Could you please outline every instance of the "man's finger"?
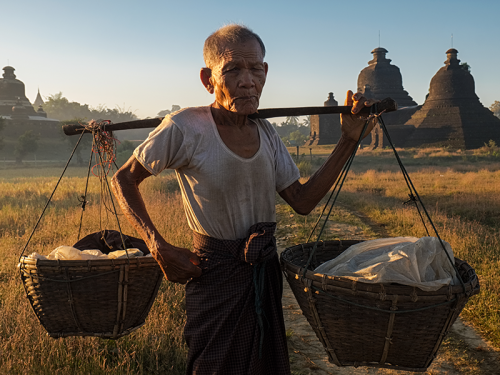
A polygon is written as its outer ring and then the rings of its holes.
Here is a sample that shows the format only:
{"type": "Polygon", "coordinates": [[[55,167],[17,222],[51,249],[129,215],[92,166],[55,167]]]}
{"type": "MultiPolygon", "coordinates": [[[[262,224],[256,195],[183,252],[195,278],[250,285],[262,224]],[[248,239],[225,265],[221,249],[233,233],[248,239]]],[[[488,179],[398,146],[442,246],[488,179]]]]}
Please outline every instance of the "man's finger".
{"type": "Polygon", "coordinates": [[[381,102],[378,100],[373,99],[370,99],[366,100],[364,104],[365,104],[365,106],[369,107],[376,103],[381,102]]]}
{"type": "Polygon", "coordinates": [[[357,114],[365,105],[366,98],[363,97],[362,94],[357,93],[353,95],[354,102],[353,103],[353,107],[351,111],[353,114],[357,114]]]}
{"type": "Polygon", "coordinates": [[[353,100],[355,101],[359,101],[365,96],[359,92],[356,92],[353,96],[353,100]]]}
{"type": "Polygon", "coordinates": [[[195,265],[199,265],[200,264],[200,260],[198,256],[194,253],[191,253],[190,255],[190,259],[191,263],[195,265]]]}
{"type": "Polygon", "coordinates": [[[191,277],[200,277],[202,273],[202,271],[200,267],[195,266],[195,267],[192,274],[194,275],[191,277]]]}
{"type": "Polygon", "coordinates": [[[353,104],[353,92],[350,90],[348,90],[346,94],[346,98],[344,104],[346,106],[352,106],[353,104]]]}

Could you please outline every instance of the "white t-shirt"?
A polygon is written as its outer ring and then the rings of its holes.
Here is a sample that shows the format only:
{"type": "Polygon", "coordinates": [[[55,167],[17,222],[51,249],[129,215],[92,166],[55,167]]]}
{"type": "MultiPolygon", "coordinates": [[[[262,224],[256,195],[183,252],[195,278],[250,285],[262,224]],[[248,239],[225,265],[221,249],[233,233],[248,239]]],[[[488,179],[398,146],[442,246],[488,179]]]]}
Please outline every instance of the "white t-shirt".
{"type": "Polygon", "coordinates": [[[219,134],[211,113],[210,107],[196,107],[182,110],[166,117],[162,122],[134,152],[135,157],[150,173],[157,175],[164,169],[175,169],[181,189],[184,206],[190,228],[199,233],[215,238],[232,240],[245,237],[249,228],[255,223],[276,221],[275,208],[275,191],[279,192],[288,187],[300,177],[298,169],[272,125],[267,120],[255,120],[259,130],[260,147],[256,154],[250,158],[244,158],[237,155],[225,145],[219,134]]]}

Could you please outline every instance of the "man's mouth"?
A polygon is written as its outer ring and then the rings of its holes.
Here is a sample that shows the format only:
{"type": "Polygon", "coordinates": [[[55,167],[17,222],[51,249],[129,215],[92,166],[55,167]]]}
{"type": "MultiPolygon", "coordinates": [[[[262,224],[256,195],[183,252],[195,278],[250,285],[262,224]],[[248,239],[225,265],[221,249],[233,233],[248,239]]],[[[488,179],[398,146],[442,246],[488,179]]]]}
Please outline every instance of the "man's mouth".
{"type": "Polygon", "coordinates": [[[257,99],[257,97],[255,96],[241,96],[234,99],[237,100],[246,100],[257,99]]]}

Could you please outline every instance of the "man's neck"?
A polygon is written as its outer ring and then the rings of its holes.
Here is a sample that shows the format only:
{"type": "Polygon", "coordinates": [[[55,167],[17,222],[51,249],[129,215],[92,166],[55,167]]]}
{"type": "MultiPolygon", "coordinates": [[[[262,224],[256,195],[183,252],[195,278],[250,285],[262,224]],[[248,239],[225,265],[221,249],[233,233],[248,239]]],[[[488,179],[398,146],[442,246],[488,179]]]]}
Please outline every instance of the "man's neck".
{"type": "Polygon", "coordinates": [[[211,106],[211,112],[215,122],[219,126],[234,126],[238,128],[242,128],[242,127],[246,126],[248,117],[247,115],[242,115],[235,112],[229,111],[218,103],[214,102],[211,106]]]}

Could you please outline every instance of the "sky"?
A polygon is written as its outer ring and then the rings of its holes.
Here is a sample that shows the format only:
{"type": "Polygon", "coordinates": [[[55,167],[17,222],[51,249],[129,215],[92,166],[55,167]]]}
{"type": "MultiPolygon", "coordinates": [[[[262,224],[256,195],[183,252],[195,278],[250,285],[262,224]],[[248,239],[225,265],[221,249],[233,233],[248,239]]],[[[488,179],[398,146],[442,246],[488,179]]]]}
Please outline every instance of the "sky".
{"type": "Polygon", "coordinates": [[[498,67],[500,59],[500,21],[500,0],[484,0],[355,1],[315,0],[304,1],[256,0],[249,1],[149,0],[136,1],[124,0],[49,0],[43,1],[26,0],[2,2],[0,29],[0,64],[13,66],[18,79],[24,82],[28,99],[33,102],[39,89],[43,98],[61,92],[69,100],[96,107],[100,105],[134,112],[139,118],[154,117],[160,110],[169,109],[174,105],[185,107],[211,104],[213,98],[200,83],[199,71],[204,65],[202,54],[203,43],[207,36],[223,25],[234,22],[244,24],[260,35],[266,46],[269,71],[259,108],[306,106],[322,106],[330,91],[341,105],[348,89],[356,90],[358,74],[372,58],[371,51],[380,46],[388,50],[387,57],[401,70],[404,88],[418,104],[422,104],[429,88],[430,80],[446,60],[446,51],[453,46],[459,51],[458,58],[470,65],[480,100],[487,107],[500,98],[500,75],[498,67]]]}

